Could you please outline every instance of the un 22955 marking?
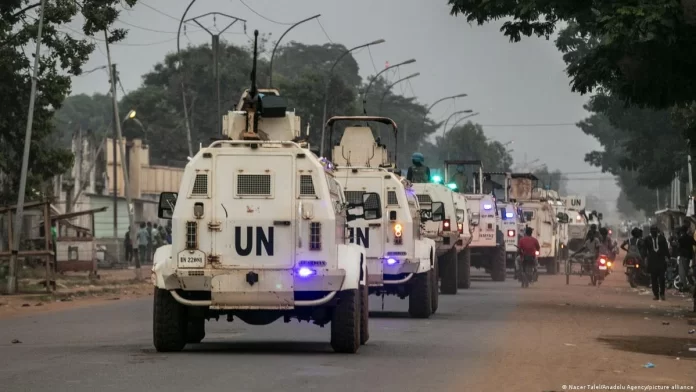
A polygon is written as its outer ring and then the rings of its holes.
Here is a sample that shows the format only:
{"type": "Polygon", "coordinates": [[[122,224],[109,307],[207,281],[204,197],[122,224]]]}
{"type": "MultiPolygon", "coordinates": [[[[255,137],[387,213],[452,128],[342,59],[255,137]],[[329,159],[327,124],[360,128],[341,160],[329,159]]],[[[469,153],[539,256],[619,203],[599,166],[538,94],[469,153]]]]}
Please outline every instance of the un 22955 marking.
{"type": "Polygon", "coordinates": [[[186,251],[179,252],[177,256],[179,266],[189,268],[199,268],[205,267],[206,261],[206,257],[205,253],[199,250],[184,250],[186,251]]]}

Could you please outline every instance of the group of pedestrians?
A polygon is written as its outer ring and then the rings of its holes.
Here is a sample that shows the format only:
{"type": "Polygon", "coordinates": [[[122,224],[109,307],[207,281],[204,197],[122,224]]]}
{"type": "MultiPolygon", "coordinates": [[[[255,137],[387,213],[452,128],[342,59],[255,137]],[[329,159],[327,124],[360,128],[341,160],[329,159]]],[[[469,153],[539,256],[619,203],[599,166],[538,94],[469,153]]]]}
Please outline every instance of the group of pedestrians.
{"type": "Polygon", "coordinates": [[[693,233],[688,225],[679,228],[676,235],[669,242],[656,225],[652,225],[648,236],[644,237],[641,229],[635,227],[631,232],[631,238],[625,241],[621,247],[627,252],[626,258],[636,258],[643,261],[651,278],[651,285],[655,300],[665,300],[666,280],[666,275],[671,258],[675,256],[677,260],[678,274],[682,291],[687,291],[689,286],[693,286],[694,252],[696,241],[693,233]]]}
{"type": "Polygon", "coordinates": [[[142,222],[136,234],[135,243],[130,237],[130,231],[126,232],[124,242],[126,257],[126,261],[130,264],[135,256],[141,264],[149,264],[153,262],[154,254],[157,248],[166,244],[171,244],[171,229],[155,223],[147,222],[142,222]]]}

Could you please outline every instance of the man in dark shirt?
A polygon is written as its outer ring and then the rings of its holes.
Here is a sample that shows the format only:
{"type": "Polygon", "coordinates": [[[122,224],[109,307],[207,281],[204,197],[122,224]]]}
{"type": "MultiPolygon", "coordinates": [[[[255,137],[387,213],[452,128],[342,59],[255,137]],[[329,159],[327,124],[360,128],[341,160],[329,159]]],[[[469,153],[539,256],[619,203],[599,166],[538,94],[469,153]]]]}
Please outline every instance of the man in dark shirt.
{"type": "Polygon", "coordinates": [[[678,241],[678,249],[679,271],[680,280],[682,283],[682,291],[687,290],[687,283],[693,285],[693,280],[689,273],[690,265],[694,257],[693,247],[696,246],[696,241],[689,232],[689,226],[685,225],[681,229],[678,241]]]}
{"type": "Polygon", "coordinates": [[[648,270],[651,275],[652,287],[654,295],[654,300],[666,300],[665,295],[665,274],[667,266],[667,261],[670,257],[668,244],[666,238],[660,233],[658,227],[654,225],[650,227],[650,235],[645,238],[643,242],[645,249],[645,253],[647,257],[648,270]]]}

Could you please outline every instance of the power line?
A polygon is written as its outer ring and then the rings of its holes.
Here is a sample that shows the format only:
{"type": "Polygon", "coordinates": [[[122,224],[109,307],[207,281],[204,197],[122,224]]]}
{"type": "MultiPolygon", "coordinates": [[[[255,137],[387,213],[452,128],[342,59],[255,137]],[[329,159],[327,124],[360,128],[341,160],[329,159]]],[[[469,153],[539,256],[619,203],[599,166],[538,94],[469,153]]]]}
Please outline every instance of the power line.
{"type": "Polygon", "coordinates": [[[367,48],[372,65],[376,74],[377,73],[380,71],[378,71],[373,57],[371,51],[370,46],[367,46],[367,48]]]}
{"type": "Polygon", "coordinates": [[[319,25],[324,34],[330,43],[334,43],[326,31],[319,19],[320,18],[315,18],[316,21],[319,25]]]}
{"type": "Polygon", "coordinates": [[[536,124],[481,124],[482,126],[491,127],[541,127],[564,126],[577,126],[577,123],[540,123],[536,124]]]}
{"type": "MultiPolygon", "coordinates": [[[[110,45],[123,46],[151,46],[171,42],[176,40],[176,37],[173,38],[156,42],[138,44],[134,43],[113,43],[110,45]]],[[[63,27],[67,29],[88,39],[91,39],[102,42],[105,42],[105,40],[94,37],[90,37],[81,32],[77,31],[65,25],[61,27],[63,27]]],[[[68,34],[64,30],[63,33],[68,34]]]]}
{"type": "Polygon", "coordinates": [[[176,21],[179,22],[180,20],[179,18],[175,17],[157,9],[139,0],[137,4],[141,4],[146,7],[158,13],[176,21]]]}
{"type": "Polygon", "coordinates": [[[242,4],[252,12],[263,19],[272,23],[282,25],[292,25],[295,23],[289,23],[279,22],[271,19],[263,15],[256,11],[248,5],[242,0],[239,0],[242,4]]]}

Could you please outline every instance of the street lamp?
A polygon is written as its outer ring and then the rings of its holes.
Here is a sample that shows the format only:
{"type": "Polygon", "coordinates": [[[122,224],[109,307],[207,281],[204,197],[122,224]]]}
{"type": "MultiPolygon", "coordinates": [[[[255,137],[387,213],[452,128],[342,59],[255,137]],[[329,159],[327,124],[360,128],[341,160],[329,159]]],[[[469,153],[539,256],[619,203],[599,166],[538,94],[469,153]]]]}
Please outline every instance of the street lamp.
{"type": "Polygon", "coordinates": [[[189,156],[193,156],[193,149],[190,123],[188,115],[188,107],[186,98],[185,85],[185,69],[183,66],[183,60],[181,56],[180,49],[180,35],[182,26],[185,18],[187,14],[192,6],[197,0],[191,0],[180,20],[177,33],[177,56],[178,64],[182,71],[181,85],[184,117],[185,117],[185,122],[187,133],[187,141],[189,156]]]}
{"type": "Polygon", "coordinates": [[[389,85],[385,90],[381,98],[379,106],[379,113],[381,116],[382,112],[382,106],[385,98],[388,92],[397,84],[403,81],[416,77],[420,75],[420,73],[415,73],[400,79],[389,85]]]}
{"type": "Polygon", "coordinates": [[[320,148],[320,154],[322,157],[324,152],[325,130],[325,126],[327,119],[327,111],[328,95],[331,77],[332,77],[333,71],[337,64],[347,55],[351,53],[356,50],[371,46],[380,44],[385,42],[384,38],[379,40],[373,41],[369,43],[357,46],[345,51],[335,60],[330,69],[327,77],[325,83],[325,89],[323,106],[322,129],[320,148]]]}
{"type": "Polygon", "coordinates": [[[136,111],[137,110],[133,109],[129,111],[129,112],[124,118],[122,123],[125,124],[126,121],[131,120],[137,124],[138,124],[142,131],[145,138],[145,144],[148,144],[147,137],[147,132],[144,126],[141,121],[137,118],[136,117],[136,111]]]}
{"type": "Polygon", "coordinates": [[[280,37],[276,43],[272,52],[269,64],[269,88],[273,88],[272,77],[273,62],[277,47],[287,33],[294,28],[299,25],[306,22],[317,18],[321,16],[321,13],[300,21],[294,24],[287,29],[280,37]]]}
{"type": "Polygon", "coordinates": [[[388,67],[387,67],[375,75],[370,82],[363,93],[362,99],[363,103],[363,112],[365,115],[367,114],[366,109],[366,99],[370,89],[373,83],[378,79],[380,75],[389,70],[398,67],[402,65],[405,65],[417,62],[415,59],[411,59],[388,67]]]}
{"type": "Polygon", "coordinates": [[[444,124],[443,131],[443,140],[446,135],[447,131],[447,125],[451,118],[457,115],[462,114],[466,114],[474,112],[472,111],[474,110],[466,109],[468,110],[463,110],[454,112],[447,118],[444,124]]]}
{"type": "Polygon", "coordinates": [[[423,121],[424,123],[426,119],[428,114],[429,114],[433,107],[439,103],[449,99],[453,99],[467,97],[468,95],[464,93],[456,95],[445,97],[438,100],[433,103],[426,111],[426,112],[423,117],[423,121]]]}

